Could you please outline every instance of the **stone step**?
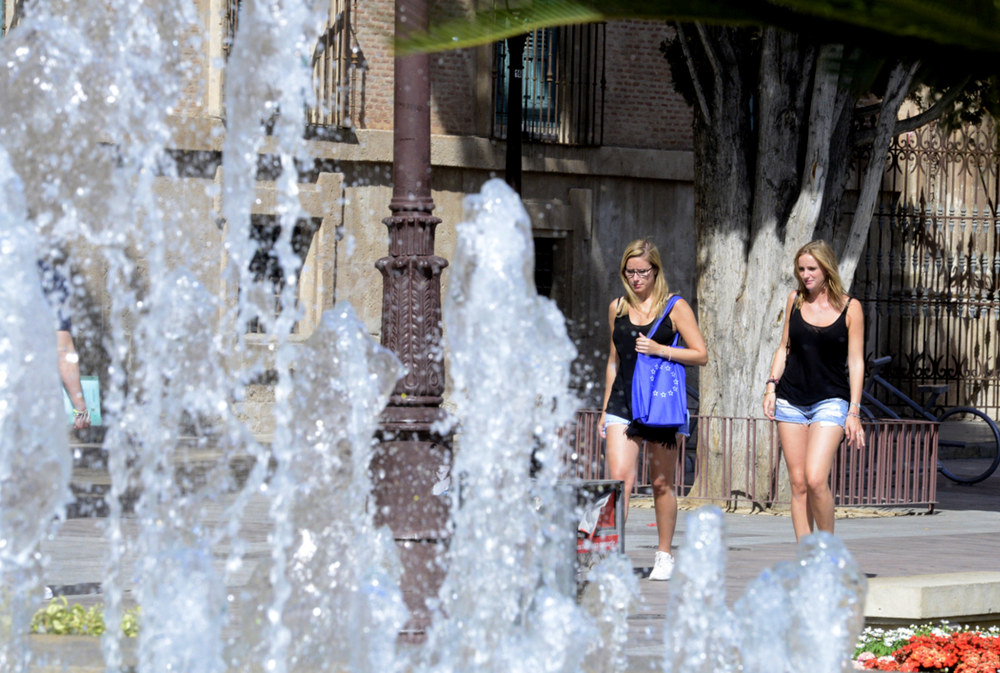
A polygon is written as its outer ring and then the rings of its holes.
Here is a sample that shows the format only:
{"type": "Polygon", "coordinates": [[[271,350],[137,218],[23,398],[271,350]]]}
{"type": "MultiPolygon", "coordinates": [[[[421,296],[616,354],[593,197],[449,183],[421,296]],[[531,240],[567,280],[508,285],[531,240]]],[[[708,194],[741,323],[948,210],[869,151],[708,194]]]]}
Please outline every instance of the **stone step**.
{"type": "MultiPolygon", "coordinates": [[[[84,636],[33,635],[28,637],[27,644],[32,654],[30,673],[105,673],[107,669],[101,645],[101,638],[84,636]]],[[[125,672],[138,670],[138,638],[121,638],[121,657],[125,672]]]]}
{"type": "Polygon", "coordinates": [[[1000,572],[989,571],[915,575],[898,577],[877,577],[869,579],[865,610],[866,624],[908,624],[947,620],[952,623],[984,624],[1000,621],[1000,572]]]}

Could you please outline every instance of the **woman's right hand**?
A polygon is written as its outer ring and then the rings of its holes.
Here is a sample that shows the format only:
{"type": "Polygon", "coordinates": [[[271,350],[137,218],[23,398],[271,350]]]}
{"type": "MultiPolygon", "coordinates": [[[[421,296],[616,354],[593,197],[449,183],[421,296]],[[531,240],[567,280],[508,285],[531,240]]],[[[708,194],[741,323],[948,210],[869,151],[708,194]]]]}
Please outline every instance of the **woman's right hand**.
{"type": "Polygon", "coordinates": [[[603,410],[598,419],[599,434],[602,439],[606,438],[605,422],[605,418],[606,412],[603,410]]]}
{"type": "Polygon", "coordinates": [[[769,420],[775,420],[776,393],[771,391],[765,393],[762,406],[764,414],[769,420]]]}

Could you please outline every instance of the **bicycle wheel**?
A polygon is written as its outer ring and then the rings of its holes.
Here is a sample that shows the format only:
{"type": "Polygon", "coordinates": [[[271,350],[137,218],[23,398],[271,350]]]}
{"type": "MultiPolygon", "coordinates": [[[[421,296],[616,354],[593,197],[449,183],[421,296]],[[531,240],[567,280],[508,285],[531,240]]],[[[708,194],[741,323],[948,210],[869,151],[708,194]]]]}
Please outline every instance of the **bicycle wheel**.
{"type": "Polygon", "coordinates": [[[1000,431],[990,417],[977,409],[966,407],[957,407],[948,410],[939,417],[938,466],[943,475],[956,482],[966,484],[972,484],[982,481],[991,475],[1000,463],[1000,431]]]}

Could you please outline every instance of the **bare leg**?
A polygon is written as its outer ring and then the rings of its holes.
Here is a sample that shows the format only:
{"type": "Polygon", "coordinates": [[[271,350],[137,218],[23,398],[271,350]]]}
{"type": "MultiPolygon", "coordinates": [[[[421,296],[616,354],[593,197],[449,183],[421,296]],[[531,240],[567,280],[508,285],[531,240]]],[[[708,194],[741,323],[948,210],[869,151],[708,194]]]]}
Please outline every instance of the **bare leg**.
{"type": "Polygon", "coordinates": [[[677,445],[669,445],[647,442],[647,446],[650,453],[650,464],[655,515],[658,539],[658,550],[670,553],[673,536],[676,526],[678,507],[675,490],[675,476],[678,457],[677,445]]]}
{"type": "Polygon", "coordinates": [[[840,426],[815,423],[808,426],[808,440],[805,458],[805,477],[810,514],[819,530],[832,533],[834,529],[834,500],[829,485],[829,478],[833,462],[844,435],[844,429],[840,426]]]}
{"type": "Polygon", "coordinates": [[[789,475],[791,494],[791,517],[797,541],[811,533],[813,528],[812,513],[809,506],[806,473],[807,448],[809,433],[808,426],[802,424],[778,422],[778,430],[781,447],[789,475]]]}
{"type": "Polygon", "coordinates": [[[606,432],[606,456],[608,471],[610,478],[624,482],[623,506],[625,519],[628,515],[630,494],[633,489],[636,480],[639,446],[638,441],[627,437],[625,431],[627,426],[622,424],[607,425],[606,432]]]}

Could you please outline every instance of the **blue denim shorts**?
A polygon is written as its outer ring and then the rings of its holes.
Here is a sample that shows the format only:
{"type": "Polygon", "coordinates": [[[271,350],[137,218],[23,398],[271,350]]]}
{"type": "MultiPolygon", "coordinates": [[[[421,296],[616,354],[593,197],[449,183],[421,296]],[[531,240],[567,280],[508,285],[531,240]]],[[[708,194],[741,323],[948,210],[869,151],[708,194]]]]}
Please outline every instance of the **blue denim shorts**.
{"type": "Polygon", "coordinates": [[[775,417],[776,421],[800,424],[820,423],[822,425],[834,425],[844,427],[849,408],[849,401],[839,398],[831,398],[819,401],[811,405],[796,405],[780,398],[776,400],[775,417]]]}

